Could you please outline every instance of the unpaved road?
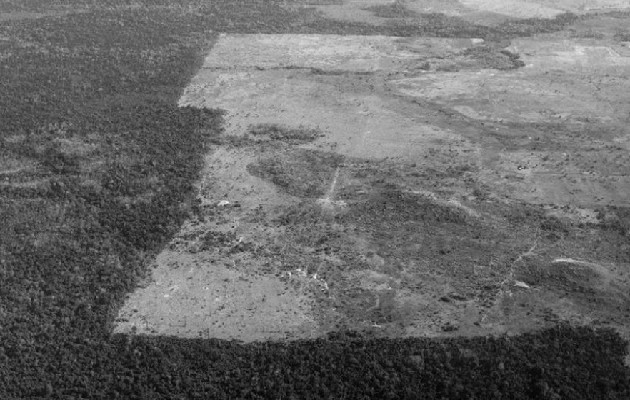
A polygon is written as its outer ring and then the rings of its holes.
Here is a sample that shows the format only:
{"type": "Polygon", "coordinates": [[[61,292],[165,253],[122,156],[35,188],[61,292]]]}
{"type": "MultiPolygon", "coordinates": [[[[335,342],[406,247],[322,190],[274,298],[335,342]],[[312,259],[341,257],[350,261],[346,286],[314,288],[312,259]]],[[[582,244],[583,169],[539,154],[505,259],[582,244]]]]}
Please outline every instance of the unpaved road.
{"type": "MultiPolygon", "coordinates": [[[[566,31],[510,41],[501,45],[476,38],[414,38],[319,35],[222,35],[180,100],[180,105],[225,109],[225,133],[209,153],[199,187],[200,211],[156,260],[152,281],[131,295],[119,315],[116,331],[194,337],[216,337],[248,341],[317,337],[339,329],[355,329],[388,336],[475,335],[522,332],[562,321],[613,327],[630,338],[630,251],[627,224],[630,193],[630,133],[627,128],[630,117],[630,44],[613,38],[605,17],[579,21],[566,31]]],[[[503,2],[477,1],[445,2],[396,2],[410,12],[432,8],[473,18],[553,17],[562,11],[588,12],[585,2],[503,2]]],[[[362,1],[316,6],[334,15],[335,8],[362,9],[369,22],[378,18],[362,1]]],[[[601,1],[599,8],[626,7],[625,2],[601,1]]]]}

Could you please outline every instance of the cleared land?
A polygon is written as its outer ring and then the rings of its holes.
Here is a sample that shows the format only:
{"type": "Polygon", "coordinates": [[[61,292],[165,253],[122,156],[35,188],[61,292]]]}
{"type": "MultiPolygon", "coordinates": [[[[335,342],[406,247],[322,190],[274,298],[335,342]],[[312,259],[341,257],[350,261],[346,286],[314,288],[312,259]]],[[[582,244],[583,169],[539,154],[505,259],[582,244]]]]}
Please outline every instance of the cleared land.
{"type": "Polygon", "coordinates": [[[518,333],[566,322],[612,326],[627,336],[630,319],[630,266],[623,232],[614,239],[617,249],[593,245],[606,232],[601,207],[627,207],[630,196],[627,149],[617,143],[629,140],[627,131],[630,53],[623,44],[587,39],[560,40],[553,37],[513,40],[508,48],[491,47],[480,38],[456,39],[320,35],[229,35],[220,37],[178,104],[226,110],[223,142],[210,151],[200,185],[201,214],[189,221],[155,263],[154,281],[132,295],[121,312],[117,331],[246,340],[318,337],[340,329],[367,330],[379,336],[438,336],[518,333]]]}

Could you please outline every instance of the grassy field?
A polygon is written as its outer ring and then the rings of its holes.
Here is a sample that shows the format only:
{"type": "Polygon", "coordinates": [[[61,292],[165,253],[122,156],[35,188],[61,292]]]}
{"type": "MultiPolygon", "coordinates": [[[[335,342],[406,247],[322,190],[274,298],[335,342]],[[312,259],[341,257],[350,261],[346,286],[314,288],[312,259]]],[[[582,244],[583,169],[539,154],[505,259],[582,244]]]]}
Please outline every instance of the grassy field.
{"type": "Polygon", "coordinates": [[[564,326],[534,334],[508,338],[435,341],[427,339],[384,340],[343,333],[325,340],[241,345],[233,342],[110,335],[111,323],[126,294],[145,278],[151,258],[163,247],[187,215],[195,211],[193,184],[201,172],[204,145],[221,133],[221,112],[176,107],[179,96],[219,32],[318,32],[481,37],[495,39],[561,28],[573,19],[570,15],[550,22],[529,20],[493,28],[465,24],[454,18],[425,16],[426,25],[376,27],[327,21],[308,10],[290,11],[271,1],[177,1],[88,1],[32,1],[0,2],[0,108],[3,112],[0,127],[0,282],[0,399],[52,398],[63,399],[252,398],[538,398],[629,398],[629,374],[623,363],[624,343],[614,332],[564,326]]]}

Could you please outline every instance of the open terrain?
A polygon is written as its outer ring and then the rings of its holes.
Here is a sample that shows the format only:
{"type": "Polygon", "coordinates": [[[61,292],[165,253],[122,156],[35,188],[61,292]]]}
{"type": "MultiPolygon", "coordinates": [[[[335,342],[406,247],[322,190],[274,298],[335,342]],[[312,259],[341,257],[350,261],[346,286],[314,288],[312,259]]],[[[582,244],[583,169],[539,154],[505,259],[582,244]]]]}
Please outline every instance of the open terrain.
{"type": "Polygon", "coordinates": [[[516,333],[562,321],[614,326],[626,334],[630,316],[627,236],[604,227],[605,212],[615,219],[610,207],[627,208],[630,195],[627,149],[619,143],[627,140],[626,76],[630,68],[622,43],[609,47],[591,40],[514,40],[508,50],[490,48],[480,39],[454,39],[310,35],[232,35],[221,37],[179,102],[183,106],[226,109],[224,143],[215,145],[206,160],[199,191],[200,214],[188,222],[156,263],[155,282],[129,301],[121,317],[121,329],[196,337],[200,335],[251,340],[282,337],[284,326],[290,336],[313,337],[344,327],[382,332],[395,336],[516,333]],[[595,79],[607,81],[596,89],[587,83],[595,79]],[[607,236],[606,246],[596,243],[607,236]]]}
{"type": "Polygon", "coordinates": [[[199,185],[199,214],[189,221],[155,262],[154,282],[134,293],[121,311],[117,331],[250,340],[318,337],[339,329],[367,330],[380,336],[438,336],[519,333],[566,321],[612,327],[630,337],[630,264],[627,232],[611,230],[606,220],[621,224],[630,198],[628,137],[630,50],[625,42],[567,36],[561,32],[538,37],[516,38],[502,45],[491,39],[299,34],[221,35],[178,103],[182,106],[225,110],[223,140],[210,148],[199,185]]]}
{"type": "Polygon", "coordinates": [[[232,2],[78,1],[73,2],[7,1],[0,5],[1,136],[0,203],[4,223],[0,229],[0,398],[627,398],[630,393],[627,340],[630,336],[630,228],[629,123],[630,5],[622,1],[242,1],[232,2]]]}

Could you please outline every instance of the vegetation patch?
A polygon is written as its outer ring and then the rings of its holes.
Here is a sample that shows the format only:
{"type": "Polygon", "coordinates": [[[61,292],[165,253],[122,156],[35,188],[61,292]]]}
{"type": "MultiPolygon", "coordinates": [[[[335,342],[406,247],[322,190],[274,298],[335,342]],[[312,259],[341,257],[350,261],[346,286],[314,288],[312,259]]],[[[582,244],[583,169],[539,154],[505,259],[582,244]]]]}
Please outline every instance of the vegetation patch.
{"type": "Polygon", "coordinates": [[[597,210],[597,217],[602,227],[607,230],[614,231],[623,236],[630,236],[630,207],[608,207],[597,210]]]}
{"type": "Polygon", "coordinates": [[[336,169],[343,161],[343,157],[338,154],[312,150],[297,149],[293,151],[283,152],[261,160],[257,163],[248,165],[247,170],[253,175],[270,181],[289,194],[300,197],[313,198],[323,197],[327,192],[332,182],[336,169]]]}
{"type": "Polygon", "coordinates": [[[497,31],[508,36],[515,35],[523,37],[524,36],[531,36],[535,34],[556,32],[564,29],[568,26],[578,21],[580,17],[571,13],[558,14],[554,19],[540,18],[514,19],[506,21],[497,27],[497,31]]]}
{"type": "Polygon", "coordinates": [[[418,16],[417,13],[407,8],[402,4],[398,2],[390,4],[382,5],[376,5],[364,8],[364,9],[373,13],[376,17],[385,18],[409,18],[418,16]]]}
{"type": "Polygon", "coordinates": [[[249,128],[248,134],[252,136],[254,140],[266,140],[286,142],[290,144],[298,144],[311,142],[323,136],[322,132],[316,129],[303,127],[292,128],[277,124],[258,124],[249,128]]]}
{"type": "Polygon", "coordinates": [[[520,68],[525,66],[525,63],[521,60],[519,55],[510,52],[506,50],[498,50],[490,46],[476,46],[465,50],[463,53],[464,56],[475,61],[475,67],[480,68],[490,68],[502,70],[508,70],[520,68]]]}
{"type": "Polygon", "coordinates": [[[621,42],[630,42],[630,32],[619,32],[614,35],[614,39],[621,42]]]}
{"type": "Polygon", "coordinates": [[[601,283],[601,277],[587,265],[576,264],[569,262],[561,262],[550,264],[542,264],[539,262],[531,262],[519,271],[519,275],[526,283],[536,286],[543,286],[550,287],[565,293],[579,293],[580,295],[595,296],[598,287],[601,283]]]}

